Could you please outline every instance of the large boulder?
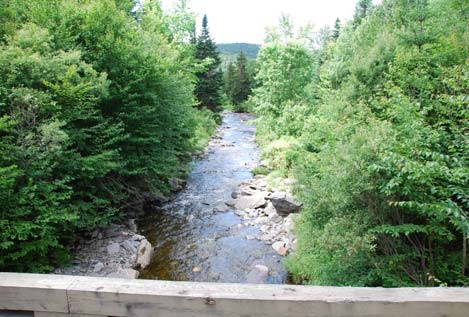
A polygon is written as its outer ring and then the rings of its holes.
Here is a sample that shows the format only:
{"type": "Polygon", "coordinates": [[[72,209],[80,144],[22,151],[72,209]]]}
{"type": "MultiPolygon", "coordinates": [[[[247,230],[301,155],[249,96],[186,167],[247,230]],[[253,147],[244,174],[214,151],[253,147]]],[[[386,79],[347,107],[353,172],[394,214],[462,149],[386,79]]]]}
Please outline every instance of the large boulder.
{"type": "Polygon", "coordinates": [[[271,201],[273,206],[276,210],[279,215],[283,216],[287,216],[290,214],[299,212],[303,204],[298,203],[292,195],[282,192],[276,192],[265,198],[271,201]]]}
{"type": "Polygon", "coordinates": [[[265,195],[261,193],[249,196],[242,196],[237,199],[234,207],[239,210],[251,209],[255,209],[263,207],[266,205],[265,195]]]}
{"type": "Polygon", "coordinates": [[[137,252],[137,257],[136,262],[137,266],[141,269],[145,269],[151,262],[153,251],[152,247],[149,241],[145,239],[143,239],[140,243],[137,252]]]}
{"type": "Polygon", "coordinates": [[[281,241],[279,241],[272,244],[272,248],[281,256],[286,256],[288,252],[288,249],[285,242],[281,241]]]}

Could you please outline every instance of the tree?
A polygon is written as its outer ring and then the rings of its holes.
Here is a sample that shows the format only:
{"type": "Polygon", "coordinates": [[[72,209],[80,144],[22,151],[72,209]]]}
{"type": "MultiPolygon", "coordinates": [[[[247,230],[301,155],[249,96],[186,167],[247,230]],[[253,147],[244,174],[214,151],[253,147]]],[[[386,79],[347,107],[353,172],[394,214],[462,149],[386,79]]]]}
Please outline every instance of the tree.
{"type": "Polygon", "coordinates": [[[358,3],[354,21],[342,29],[334,45],[316,46],[313,51],[301,43],[285,44],[281,37],[270,36],[271,42],[264,44],[258,58],[259,70],[256,80],[259,86],[251,99],[258,114],[257,139],[263,148],[263,156],[270,168],[297,179],[296,193],[304,206],[295,227],[299,246],[286,262],[287,269],[302,283],[329,285],[378,286],[392,287],[403,286],[468,285],[469,180],[469,144],[467,140],[469,69],[467,55],[469,49],[467,19],[469,11],[466,0],[391,0],[372,8],[370,0],[363,0],[358,3]]]}
{"type": "Polygon", "coordinates": [[[236,76],[236,69],[235,65],[231,62],[230,62],[227,68],[225,75],[225,92],[230,101],[233,102],[232,98],[237,79],[236,76]]]}
{"type": "Polygon", "coordinates": [[[356,6],[354,15],[353,24],[356,26],[360,24],[362,20],[363,19],[368,15],[372,7],[372,0],[359,0],[359,1],[356,6]]]}
{"type": "Polygon", "coordinates": [[[220,69],[221,61],[215,44],[211,38],[208,27],[208,20],[206,15],[204,15],[202,25],[202,31],[197,41],[195,57],[206,65],[205,69],[197,74],[198,80],[195,91],[199,102],[199,107],[209,109],[215,112],[219,112],[222,101],[223,75],[220,69]]]}
{"type": "Polygon", "coordinates": [[[341,22],[339,18],[337,18],[335,22],[334,29],[332,34],[332,38],[335,40],[337,40],[340,35],[341,27],[341,22]]]}
{"type": "Polygon", "coordinates": [[[249,73],[247,67],[247,59],[243,51],[241,51],[237,58],[236,65],[236,84],[233,90],[232,100],[234,104],[240,104],[248,99],[249,95],[251,92],[251,80],[249,77],[249,73]]]}
{"type": "Polygon", "coordinates": [[[77,234],[104,225],[120,212],[135,207],[139,208],[157,192],[169,192],[169,178],[183,176],[192,151],[209,133],[214,124],[211,116],[194,108],[195,66],[192,44],[187,43],[192,26],[182,5],[170,17],[162,11],[157,0],[145,1],[134,15],[130,11],[133,5],[131,0],[72,1],[67,0],[0,1],[0,158],[0,270],[46,272],[65,261],[68,248],[77,234]]]}
{"type": "Polygon", "coordinates": [[[243,102],[247,101],[250,94],[252,90],[252,86],[255,70],[252,65],[250,65],[248,60],[246,56],[242,50],[238,55],[235,63],[230,63],[228,66],[225,77],[225,92],[230,101],[235,107],[238,111],[242,111],[241,107],[239,107],[243,102]]]}

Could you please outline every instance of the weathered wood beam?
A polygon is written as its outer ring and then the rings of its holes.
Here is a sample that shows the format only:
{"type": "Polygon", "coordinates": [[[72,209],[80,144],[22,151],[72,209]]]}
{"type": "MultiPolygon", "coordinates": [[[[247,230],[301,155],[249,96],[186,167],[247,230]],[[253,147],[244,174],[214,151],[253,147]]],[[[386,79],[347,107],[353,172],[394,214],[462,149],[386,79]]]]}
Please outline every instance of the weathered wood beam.
{"type": "MultiPolygon", "coordinates": [[[[251,316],[255,317],[306,316],[312,317],[365,316],[403,317],[410,316],[444,316],[465,317],[469,316],[469,288],[400,288],[394,289],[372,288],[352,288],[276,285],[259,285],[177,282],[141,280],[129,280],[102,278],[0,273],[0,309],[51,312],[75,315],[113,316],[168,317],[251,316]]],[[[39,314],[35,317],[51,316],[60,317],[63,315],[43,315],[39,314]]]]}

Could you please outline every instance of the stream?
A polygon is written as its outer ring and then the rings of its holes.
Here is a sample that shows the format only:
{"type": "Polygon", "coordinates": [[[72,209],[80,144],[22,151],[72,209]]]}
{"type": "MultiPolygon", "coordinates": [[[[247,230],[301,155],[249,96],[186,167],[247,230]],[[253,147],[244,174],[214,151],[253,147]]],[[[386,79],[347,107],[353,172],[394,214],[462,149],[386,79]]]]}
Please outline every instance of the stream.
{"type": "Polygon", "coordinates": [[[255,127],[251,122],[253,118],[250,114],[224,113],[222,124],[218,132],[208,145],[206,156],[193,161],[191,172],[188,176],[186,188],[178,194],[172,201],[161,207],[147,211],[138,223],[139,230],[152,244],[155,250],[151,264],[141,273],[140,278],[179,281],[257,283],[281,284],[287,280],[287,273],[282,264],[282,258],[268,245],[261,241],[246,238],[259,234],[259,226],[243,226],[242,221],[231,208],[227,210],[225,202],[231,199],[231,193],[236,190],[240,183],[252,177],[251,170],[257,165],[259,152],[254,140],[255,127]],[[268,268],[268,273],[257,268],[268,268]]]}

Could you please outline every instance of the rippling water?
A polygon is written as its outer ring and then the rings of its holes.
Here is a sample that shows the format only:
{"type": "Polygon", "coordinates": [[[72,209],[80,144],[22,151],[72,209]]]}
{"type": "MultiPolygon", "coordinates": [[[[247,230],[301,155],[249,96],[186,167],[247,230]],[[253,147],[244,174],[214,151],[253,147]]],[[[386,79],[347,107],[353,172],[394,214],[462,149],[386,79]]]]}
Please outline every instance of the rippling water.
{"type": "Polygon", "coordinates": [[[256,235],[260,228],[252,226],[240,228],[241,219],[232,212],[214,212],[214,208],[224,206],[224,202],[231,198],[231,194],[241,182],[252,177],[251,170],[258,162],[258,150],[254,142],[255,127],[250,123],[252,116],[244,114],[227,113],[224,117],[221,129],[221,139],[215,141],[209,148],[208,156],[194,161],[192,171],[189,176],[186,189],[177,195],[175,199],[161,209],[148,211],[140,221],[139,228],[155,247],[155,254],[151,265],[141,274],[141,278],[184,281],[226,282],[283,283],[286,279],[286,272],[282,264],[282,258],[275,253],[270,246],[256,240],[247,240],[246,235],[256,235]],[[261,274],[253,267],[258,264],[268,266],[269,274],[261,274]]]}

